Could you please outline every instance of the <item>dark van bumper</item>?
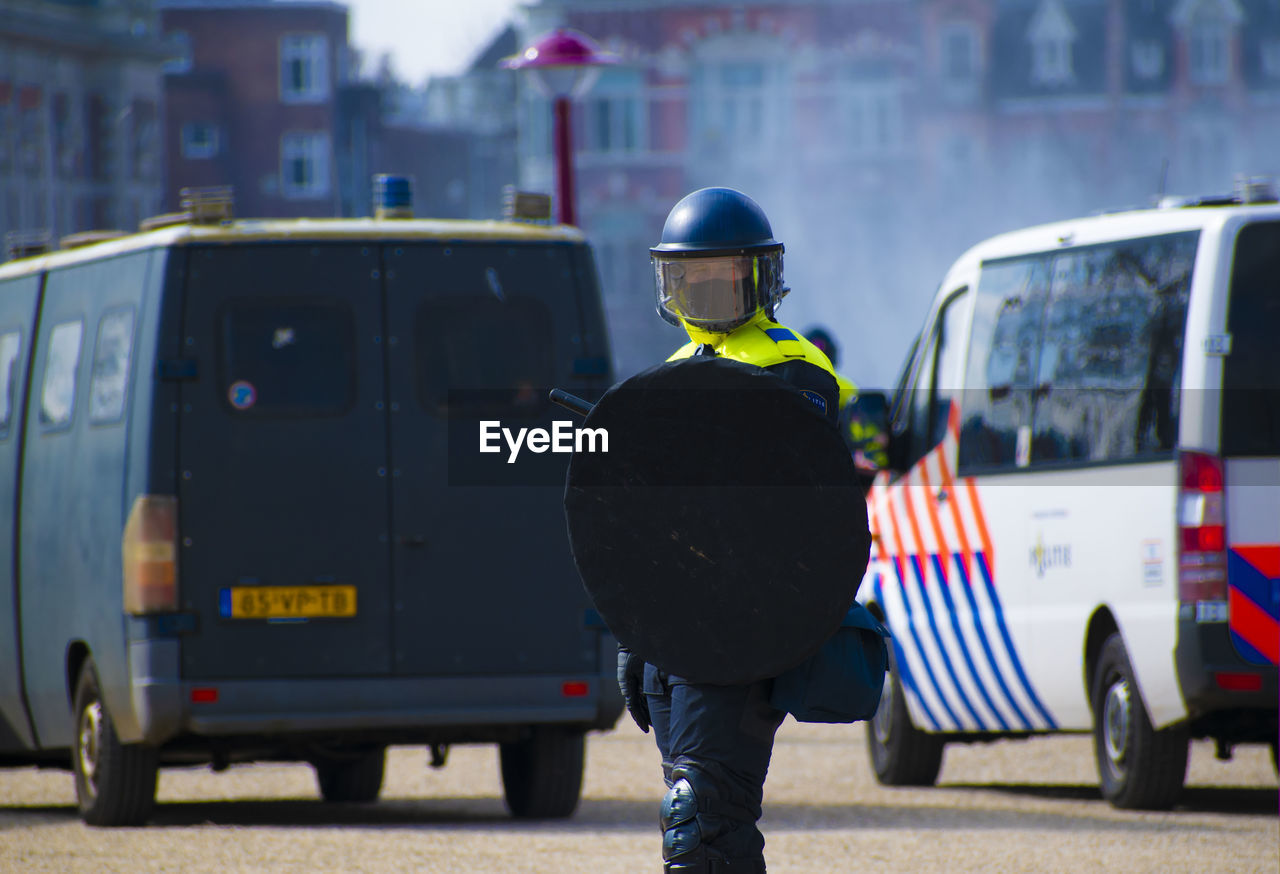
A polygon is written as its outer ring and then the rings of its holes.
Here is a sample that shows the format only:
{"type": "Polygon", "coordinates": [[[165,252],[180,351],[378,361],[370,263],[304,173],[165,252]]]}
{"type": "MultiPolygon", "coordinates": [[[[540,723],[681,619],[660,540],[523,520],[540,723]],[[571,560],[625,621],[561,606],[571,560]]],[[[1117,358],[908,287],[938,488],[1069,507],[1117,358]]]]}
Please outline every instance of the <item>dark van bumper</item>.
{"type": "Polygon", "coordinates": [[[1180,617],[1175,659],[1181,690],[1195,736],[1220,737],[1230,742],[1275,742],[1277,727],[1278,693],[1277,667],[1252,664],[1240,659],[1232,646],[1226,623],[1197,622],[1192,618],[1180,617]],[[1242,684],[1249,685],[1254,681],[1245,681],[1246,677],[1256,677],[1257,689],[1236,688],[1242,684]]]}
{"type": "Polygon", "coordinates": [[[607,676],[581,675],[247,679],[193,682],[176,679],[177,671],[156,671],[156,650],[137,640],[131,646],[133,720],[120,720],[121,740],[161,745],[181,735],[212,736],[279,735],[369,731],[412,737],[417,730],[425,738],[455,737],[459,742],[492,731],[495,727],[540,724],[572,725],[587,729],[611,729],[622,712],[622,702],[611,670],[607,676]]]}

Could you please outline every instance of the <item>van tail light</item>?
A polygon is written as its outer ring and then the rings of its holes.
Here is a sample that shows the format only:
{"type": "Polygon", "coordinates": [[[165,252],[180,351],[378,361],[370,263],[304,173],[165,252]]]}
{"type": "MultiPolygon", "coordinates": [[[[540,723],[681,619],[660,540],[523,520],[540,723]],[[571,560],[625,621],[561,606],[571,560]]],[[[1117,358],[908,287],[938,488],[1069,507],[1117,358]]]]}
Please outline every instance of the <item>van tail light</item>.
{"type": "Polygon", "coordinates": [[[1229,691],[1258,692],[1262,687],[1262,679],[1261,674],[1240,672],[1215,672],[1213,676],[1216,683],[1220,688],[1229,691]]]}
{"type": "Polygon", "coordinates": [[[1179,530],[1179,601],[1189,603],[1212,601],[1225,602],[1227,598],[1227,580],[1224,479],[1223,463],[1217,456],[1198,452],[1183,452],[1179,459],[1180,484],[1177,507],[1177,519],[1179,530]]]}
{"type": "Polygon", "coordinates": [[[176,611],[178,607],[177,536],[177,498],[172,496],[142,495],[136,498],[125,526],[122,542],[123,566],[123,604],[126,613],[138,615],[176,611]]]}

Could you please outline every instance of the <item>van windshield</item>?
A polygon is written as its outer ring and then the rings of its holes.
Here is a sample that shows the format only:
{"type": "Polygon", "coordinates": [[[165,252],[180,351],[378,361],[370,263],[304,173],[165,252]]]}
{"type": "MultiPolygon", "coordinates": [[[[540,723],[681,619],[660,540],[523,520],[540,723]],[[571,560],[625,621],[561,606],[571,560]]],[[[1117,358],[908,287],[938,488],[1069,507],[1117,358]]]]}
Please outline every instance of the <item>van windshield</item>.
{"type": "Polygon", "coordinates": [[[1221,444],[1224,456],[1280,456],[1280,346],[1276,339],[1280,334],[1280,221],[1248,225],[1241,230],[1236,241],[1230,290],[1227,327],[1230,337],[1230,351],[1225,362],[1221,444]]]}

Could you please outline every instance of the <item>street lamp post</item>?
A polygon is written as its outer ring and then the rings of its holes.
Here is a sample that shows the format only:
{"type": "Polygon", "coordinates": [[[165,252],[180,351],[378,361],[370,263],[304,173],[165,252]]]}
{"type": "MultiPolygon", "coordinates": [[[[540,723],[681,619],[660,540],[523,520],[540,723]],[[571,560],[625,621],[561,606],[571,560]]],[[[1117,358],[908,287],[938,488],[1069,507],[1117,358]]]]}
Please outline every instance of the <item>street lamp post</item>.
{"type": "Polygon", "coordinates": [[[527,47],[520,54],[501,60],[503,68],[527,71],[535,88],[545,96],[553,100],[554,120],[554,157],[556,172],[556,194],[558,219],[562,224],[577,225],[571,121],[571,101],[584,95],[594,83],[601,66],[617,63],[616,55],[602,51],[594,40],[578,31],[561,28],[546,34],[527,47]]]}

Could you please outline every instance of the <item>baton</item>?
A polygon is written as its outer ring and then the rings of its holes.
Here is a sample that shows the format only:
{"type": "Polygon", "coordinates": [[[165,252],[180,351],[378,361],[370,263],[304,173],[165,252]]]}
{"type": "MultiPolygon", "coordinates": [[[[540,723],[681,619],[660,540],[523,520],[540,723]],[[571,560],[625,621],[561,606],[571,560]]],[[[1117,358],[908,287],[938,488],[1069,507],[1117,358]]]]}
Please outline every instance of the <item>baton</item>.
{"type": "Polygon", "coordinates": [[[560,389],[556,388],[550,391],[549,398],[552,402],[556,403],[577,414],[586,417],[592,410],[594,405],[586,400],[560,389]]]}

